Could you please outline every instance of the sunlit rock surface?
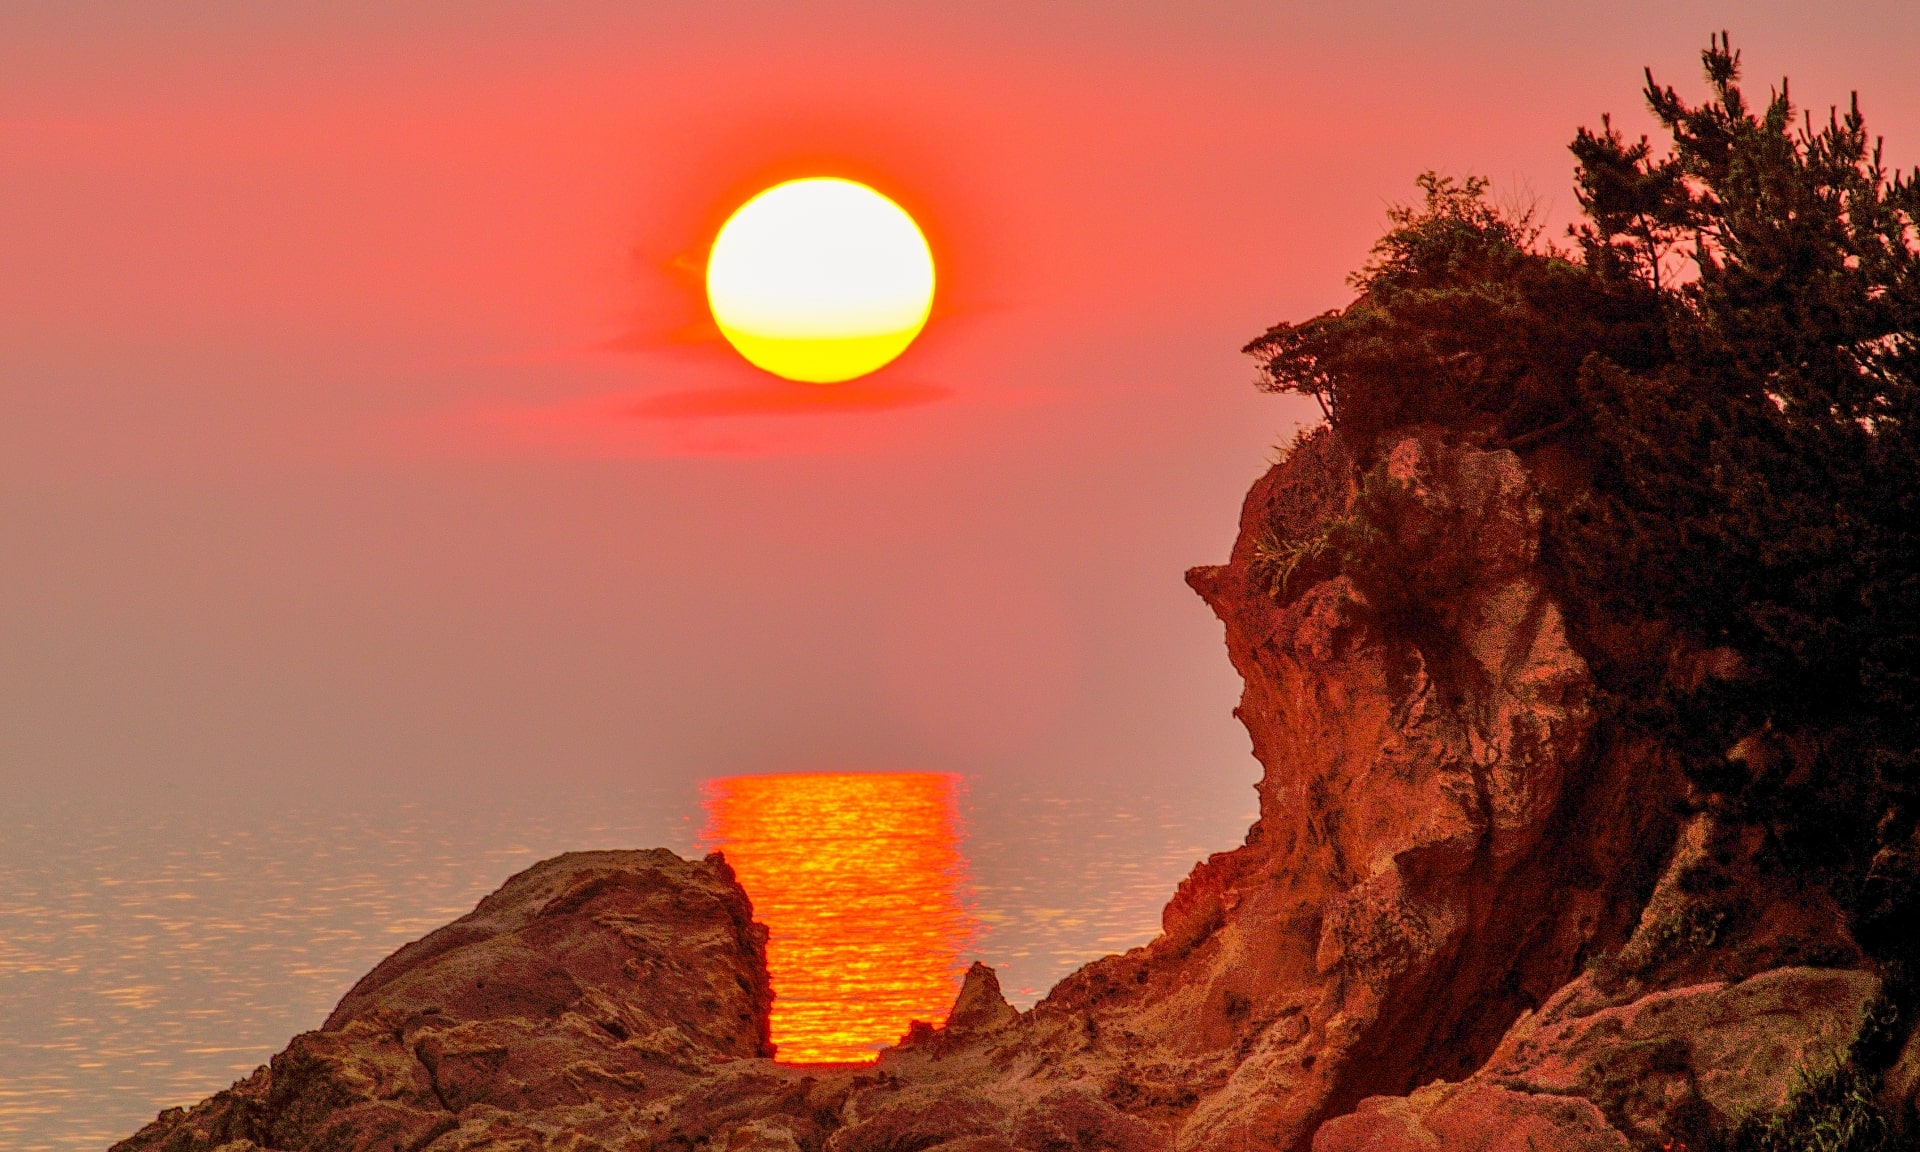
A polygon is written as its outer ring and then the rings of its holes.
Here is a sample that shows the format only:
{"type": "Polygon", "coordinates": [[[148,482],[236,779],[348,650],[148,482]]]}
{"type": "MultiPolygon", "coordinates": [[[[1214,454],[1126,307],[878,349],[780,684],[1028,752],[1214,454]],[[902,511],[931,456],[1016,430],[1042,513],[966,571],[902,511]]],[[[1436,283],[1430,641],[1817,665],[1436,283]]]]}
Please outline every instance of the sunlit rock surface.
{"type": "MultiPolygon", "coordinates": [[[[990,969],[974,967],[942,1028],[918,1022],[871,1067],[784,1065],[769,1059],[765,938],[724,861],[686,862],[664,852],[574,854],[529,869],[464,919],[395,954],[351,992],[321,1031],[300,1036],[266,1069],[194,1109],[171,1111],[119,1147],[127,1152],[545,1149],[770,1152],[1066,1152],[1624,1149],[1681,1142],[1783,1104],[1796,1084],[1859,1035],[1881,988],[1828,897],[1779,881],[1751,836],[1702,813],[1683,822],[1648,749],[1607,735],[1539,560],[1540,496],[1517,456],[1413,434],[1386,448],[1400,584],[1365,589],[1304,549],[1357,499],[1349,468],[1327,435],[1308,441],[1252,488],[1231,562],[1188,574],[1220,619],[1245,691],[1238,711],[1264,769],[1259,820],[1242,846],[1201,863],[1173,896],[1153,944],[1087,965],[1024,1014],[1008,1006],[990,969]]],[[[1916,1076],[1911,1047],[1887,1087],[1907,1109],[1916,1076]]]]}
{"type": "Polygon", "coordinates": [[[1405,580],[1456,579],[1442,611],[1415,621],[1388,616],[1343,575],[1304,580],[1284,596],[1263,553],[1272,538],[1310,539],[1355,498],[1347,469],[1325,436],[1306,445],[1252,489],[1231,563],[1188,576],[1225,623],[1228,650],[1246,685],[1238,713],[1264,766],[1260,819],[1242,848],[1212,857],[1179,888],[1154,944],[1076,972],[1010,1030],[976,1043],[978,1056],[950,1051],[910,1044],[881,1063],[907,1077],[977,1058],[985,1091],[1004,1104],[1030,1097],[1032,1080],[1076,1081],[1100,1100],[1151,1123],[1164,1147],[1304,1149],[1321,1122],[1372,1096],[1473,1072],[1521,1012],[1544,1003],[1596,950],[1625,941],[1676,829],[1663,798],[1624,787],[1630,756],[1595,749],[1590,679],[1537,567],[1540,512],[1529,479],[1516,456],[1407,438],[1388,452],[1412,556],[1432,555],[1435,571],[1407,570],[1405,580]]]}
{"type": "Polygon", "coordinates": [[[723,861],[688,862],[665,850],[570,853],[521,872],[464,918],[402,949],[359,982],[319,1030],[298,1036],[267,1068],[190,1110],[171,1110],[118,1148],[184,1151],[241,1145],[277,1149],[459,1149],[495,1146],[513,1133],[579,1132],[589,1146],[619,1147],[647,1126],[648,1108],[697,1086],[710,1092],[716,1065],[767,1054],[769,991],[764,960],[765,931],[752,921],[748,901],[723,861]]]}

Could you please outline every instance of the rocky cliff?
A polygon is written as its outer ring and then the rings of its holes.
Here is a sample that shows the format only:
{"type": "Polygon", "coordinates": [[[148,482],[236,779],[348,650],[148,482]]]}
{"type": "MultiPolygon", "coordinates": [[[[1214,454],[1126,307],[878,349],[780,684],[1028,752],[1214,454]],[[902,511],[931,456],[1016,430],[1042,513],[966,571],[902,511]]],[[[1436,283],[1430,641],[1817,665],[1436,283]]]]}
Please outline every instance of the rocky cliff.
{"type": "MultiPolygon", "coordinates": [[[[1886,1021],[1880,975],[1849,937],[1838,908],[1819,888],[1773,872],[1752,831],[1726,822],[1661,768],[1661,752],[1610,730],[1540,560],[1541,485],[1516,455],[1414,431],[1385,447],[1379,485],[1365,492],[1330,434],[1308,439],[1252,488],[1230,563],[1187,574],[1220,618],[1245,690],[1238,712],[1261,763],[1260,816],[1243,845],[1200,864],[1174,895],[1152,944],[1086,966],[1025,1014],[1008,1007],[990,970],[975,966],[945,1027],[916,1026],[871,1069],[813,1069],[769,1060],[764,937],[723,860],[689,863],[663,852],[574,854],[529,869],[460,921],[399,952],[363,979],[327,1021],[242,1083],[189,1110],[171,1110],[115,1151],[460,1152],[488,1148],[1007,1152],[1240,1150],[1701,1148],[1782,1109],[1886,1021]],[[1395,560],[1385,578],[1343,573],[1329,541],[1365,529],[1395,560]]],[[[1892,1115],[1911,1114],[1913,1045],[1882,1093],[1892,1115]]],[[[1676,655],[1710,673],[1712,654],[1676,655]]]]}

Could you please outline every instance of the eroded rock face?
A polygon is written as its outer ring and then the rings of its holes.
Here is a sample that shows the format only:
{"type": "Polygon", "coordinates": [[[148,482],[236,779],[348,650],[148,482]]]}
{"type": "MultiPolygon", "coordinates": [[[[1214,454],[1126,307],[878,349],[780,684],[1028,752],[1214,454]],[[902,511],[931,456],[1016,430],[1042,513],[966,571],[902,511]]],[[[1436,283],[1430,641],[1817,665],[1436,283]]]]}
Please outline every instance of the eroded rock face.
{"type": "Polygon", "coordinates": [[[1139,953],[1093,965],[1066,981],[1046,1002],[1090,1017],[1122,1063],[1136,1050],[1182,1056],[1199,1099],[1170,1125],[1174,1147],[1303,1148],[1321,1121],[1372,1094],[1474,1069],[1521,1010],[1538,1005],[1573,975],[1590,949],[1623,939],[1652,879],[1616,863],[1661,853],[1674,828],[1660,801],[1617,787],[1631,761],[1595,751],[1590,678],[1538,568],[1540,507],[1517,457],[1411,436],[1390,448],[1384,467],[1410,554],[1433,550],[1435,571],[1466,574],[1439,614],[1416,621],[1388,619],[1353,580],[1336,574],[1283,594],[1267,552],[1310,540],[1348,510],[1356,491],[1330,437],[1307,443],[1249,494],[1231,563],[1188,575],[1225,624],[1228,650],[1246,685],[1238,713],[1264,766],[1260,817],[1245,846],[1197,868],[1166,910],[1164,937],[1139,953]]]}
{"type": "MultiPolygon", "coordinates": [[[[301,1035],[265,1069],[191,1110],[171,1110],[115,1152],[554,1149],[710,1152],[1064,1152],[1626,1149],[1693,1133],[1782,1102],[1800,1070],[1850,1043],[1878,987],[1827,897],[1774,884],[1753,841],[1703,815],[1683,826],[1649,751],[1600,730],[1588,667],[1572,647],[1539,561],[1540,495],[1516,456],[1412,433],[1391,446],[1366,492],[1329,435],[1310,440],[1252,488],[1230,563],[1188,574],[1225,625],[1228,652],[1246,685],[1238,712],[1263,767],[1259,818],[1242,846],[1201,863],[1172,896],[1155,942],[1083,967],[1024,1014],[1008,1006],[990,969],[974,966],[944,1027],[917,1024],[871,1068],[808,1069],[770,1060],[764,934],[723,860],[690,863],[665,852],[578,853],[530,868],[461,920],[394,954],[350,992],[320,1031],[301,1035]],[[1390,523],[1396,568],[1342,576],[1327,543],[1362,498],[1390,523]]],[[[1910,1111],[1912,1046],[1887,1091],[1910,1111]]]]}
{"type": "Polygon", "coordinates": [[[1198,866],[1165,909],[1163,935],[1147,947],[1088,965],[1018,1021],[987,1036],[917,1034],[880,1063],[907,1083],[959,1082],[1012,1117],[1035,1105],[1038,1085],[1067,1085],[1144,1124],[1154,1147],[1303,1150],[1322,1121],[1372,1095],[1469,1074],[1492,1052],[1516,1015],[1545,1003],[1595,950],[1625,941],[1678,825],[1663,799],[1635,780],[1632,749],[1596,749],[1589,670],[1571,645],[1538,565],[1540,510],[1529,476],[1515,456],[1410,436],[1390,448],[1383,469],[1411,580],[1432,577],[1451,581],[1441,611],[1413,621],[1384,608],[1352,579],[1302,562],[1282,581],[1275,555],[1305,555],[1358,497],[1351,471],[1328,436],[1306,444],[1250,492],[1231,563],[1188,575],[1225,624],[1228,650],[1246,685],[1239,711],[1262,765],[1261,814],[1245,845],[1198,866]]]}
{"type": "Polygon", "coordinates": [[[1462,1083],[1434,1082],[1405,1097],[1369,1097],[1351,1114],[1330,1119],[1315,1135],[1313,1152],[1357,1152],[1379,1148],[1445,1147],[1473,1132],[1490,1139],[1502,1123],[1552,1148],[1712,1147],[1716,1136],[1747,1116],[1778,1113],[1807,1079],[1846,1060],[1882,990],[1826,893],[1795,889],[1753,870],[1752,843],[1703,812],[1688,822],[1630,940],[1562,988],[1539,1011],[1522,1014],[1484,1065],[1462,1083]],[[1850,967],[1806,967],[1809,956],[1850,967]]]}

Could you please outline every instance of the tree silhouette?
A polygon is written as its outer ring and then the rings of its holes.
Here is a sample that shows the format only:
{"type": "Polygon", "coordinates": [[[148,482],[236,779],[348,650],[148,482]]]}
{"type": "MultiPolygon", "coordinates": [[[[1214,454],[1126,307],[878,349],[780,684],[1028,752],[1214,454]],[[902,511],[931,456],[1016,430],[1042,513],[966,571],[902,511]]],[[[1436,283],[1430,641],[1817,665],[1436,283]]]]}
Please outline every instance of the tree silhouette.
{"type": "Polygon", "coordinates": [[[1702,54],[1709,98],[1694,105],[1648,74],[1645,96],[1668,139],[1626,141],[1607,118],[1573,138],[1580,220],[1568,251],[1543,242],[1533,221],[1493,206],[1484,180],[1421,176],[1422,203],[1395,211],[1346,308],[1272,329],[1249,345],[1266,389],[1315,396],[1361,471],[1372,467],[1383,436],[1416,425],[1527,455],[1549,488],[1545,554],[1613,718],[1659,740],[1698,786],[1765,831],[1785,866],[1827,879],[1850,906],[1861,941],[1896,967],[1911,923],[1920,921],[1920,401],[1920,176],[1889,171],[1855,99],[1820,122],[1794,108],[1784,81],[1759,105],[1742,92],[1740,58],[1722,34],[1702,54]],[[1769,743],[1776,756],[1729,757],[1740,741],[1769,743]]]}

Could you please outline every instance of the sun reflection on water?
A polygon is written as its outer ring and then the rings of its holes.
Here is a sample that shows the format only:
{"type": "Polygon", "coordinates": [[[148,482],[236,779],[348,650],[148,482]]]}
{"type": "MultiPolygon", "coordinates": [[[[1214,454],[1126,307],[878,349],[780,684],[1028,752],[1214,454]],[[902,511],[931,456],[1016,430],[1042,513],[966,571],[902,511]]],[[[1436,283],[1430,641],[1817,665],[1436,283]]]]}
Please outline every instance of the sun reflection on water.
{"type": "Polygon", "coordinates": [[[721,849],[752,899],[756,919],[770,927],[768,963],[775,996],[771,1019],[772,1037],[782,1061],[831,1062],[870,1060],[877,1049],[900,1039],[911,1019],[941,1022],[956,995],[975,930],[959,833],[956,776],[939,773],[753,775],[716,779],[703,784],[704,846],[721,849]]]}

